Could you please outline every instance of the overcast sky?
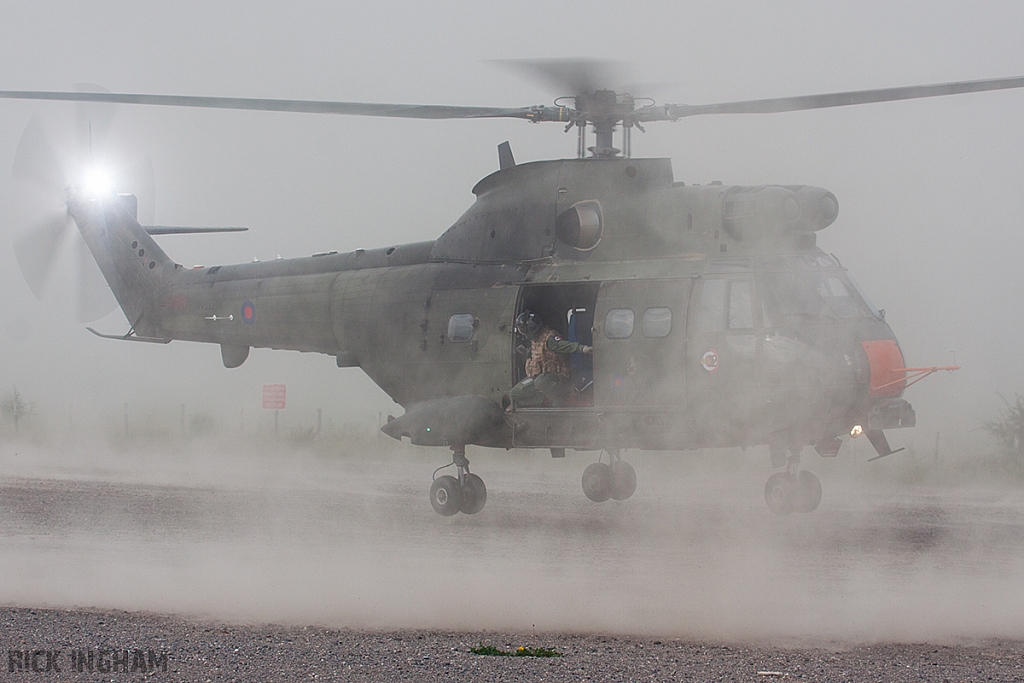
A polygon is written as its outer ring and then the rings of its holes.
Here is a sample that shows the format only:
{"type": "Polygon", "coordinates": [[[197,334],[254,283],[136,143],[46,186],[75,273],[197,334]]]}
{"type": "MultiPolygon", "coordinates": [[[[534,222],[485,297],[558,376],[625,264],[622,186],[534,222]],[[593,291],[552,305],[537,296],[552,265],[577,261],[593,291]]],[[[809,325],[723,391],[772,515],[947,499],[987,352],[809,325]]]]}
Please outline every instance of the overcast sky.
{"type": "MultiPolygon", "coordinates": [[[[0,2],[0,89],[72,90],[77,83],[97,83],[110,91],[501,106],[549,103],[556,94],[486,63],[495,58],[577,57],[629,60],[658,101],[697,103],[1024,74],[1024,3],[937,2],[594,2],[582,3],[377,2],[0,2]]],[[[818,237],[820,246],[838,256],[879,307],[883,307],[911,365],[963,364],[960,374],[930,379],[906,393],[919,412],[917,432],[892,436],[930,444],[937,429],[963,440],[1000,406],[997,393],[1024,392],[1024,277],[1020,263],[1024,248],[1024,90],[760,117],[728,116],[655,124],[634,138],[634,156],[670,156],[677,180],[692,182],[811,184],[830,188],[840,200],[839,219],[818,237]]],[[[575,140],[560,127],[512,121],[441,122],[121,107],[114,122],[124,138],[153,154],[157,224],[249,225],[246,235],[161,238],[172,258],[186,265],[225,263],[433,239],[472,203],[471,186],[497,167],[496,144],[508,139],[519,162],[573,155],[575,140]]],[[[341,419],[368,420],[397,407],[356,369],[337,369],[329,357],[257,349],[237,371],[222,368],[218,347],[177,342],[165,347],[100,340],[66,318],[59,306],[40,305],[21,279],[9,240],[30,218],[20,186],[0,172],[0,203],[7,209],[0,252],[0,393],[13,383],[50,414],[62,414],[72,404],[118,413],[123,402],[160,409],[185,404],[233,415],[243,406],[255,416],[261,383],[288,382],[290,418],[300,421],[320,407],[341,419]]],[[[35,111],[57,122],[75,117],[71,105],[2,101],[0,105],[0,167],[10,168],[21,133],[35,111]]],[[[123,332],[128,326],[119,312],[97,323],[105,332],[123,332]]]]}

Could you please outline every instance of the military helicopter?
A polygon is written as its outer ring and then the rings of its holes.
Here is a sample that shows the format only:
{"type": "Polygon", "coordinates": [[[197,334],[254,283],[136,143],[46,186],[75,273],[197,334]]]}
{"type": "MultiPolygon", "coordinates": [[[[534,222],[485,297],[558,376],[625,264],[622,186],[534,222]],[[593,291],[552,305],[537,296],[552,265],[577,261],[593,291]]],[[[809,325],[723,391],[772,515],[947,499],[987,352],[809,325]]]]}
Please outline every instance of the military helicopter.
{"type": "Polygon", "coordinates": [[[517,164],[507,141],[498,146],[499,169],[475,184],[476,201],[434,241],[262,262],[185,269],[159,247],[153,235],[206,230],[141,225],[135,196],[73,180],[63,188],[63,215],[15,243],[18,259],[31,283],[52,250],[47,234],[74,223],[131,326],[123,336],[92,332],[104,338],[165,344],[175,339],[218,344],[226,368],[240,367],[253,347],[317,352],[334,356],[339,367],[359,367],[406,411],[381,428],[389,437],[452,450],[455,475],[434,476],[428,499],[439,515],[479,513],[486,501],[486,484],[470,470],[466,446],[549,449],[556,459],[571,449],[599,454],[583,473],[583,492],[594,502],[629,499],[637,485],[635,470],[620,456],[625,449],[669,450],[767,445],[774,470],[765,487],[766,505],[777,514],[813,511],[823,497],[819,478],[800,467],[800,454],[810,445],[823,457],[836,457],[845,434],[865,434],[881,458],[893,454],[884,430],[914,426],[916,413],[903,395],[906,387],[945,367],[909,367],[883,311],[873,306],[837,258],[816,247],[816,233],[835,222],[840,204],[831,191],[809,186],[688,185],[675,180],[669,159],[632,159],[630,134],[650,123],[711,114],[764,114],[1024,87],[1023,77],[697,105],[659,104],[607,87],[599,62],[542,60],[519,63],[560,85],[568,95],[549,105],[507,108],[78,92],[2,91],[0,98],[194,107],[428,119],[517,118],[533,123],[556,122],[577,133],[577,158],[517,164]],[[523,407],[510,399],[509,391],[525,377],[528,345],[514,322],[528,312],[561,337],[592,348],[592,355],[575,354],[568,364],[564,400],[523,407]]]}

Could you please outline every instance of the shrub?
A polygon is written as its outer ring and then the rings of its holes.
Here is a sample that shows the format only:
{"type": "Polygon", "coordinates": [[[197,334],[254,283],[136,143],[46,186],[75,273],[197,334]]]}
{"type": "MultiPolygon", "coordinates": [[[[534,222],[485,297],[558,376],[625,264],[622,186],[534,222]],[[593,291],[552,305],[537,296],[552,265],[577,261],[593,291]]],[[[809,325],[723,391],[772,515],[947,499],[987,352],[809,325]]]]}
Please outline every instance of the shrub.
{"type": "Polygon", "coordinates": [[[1015,392],[1013,403],[1000,395],[1006,406],[997,419],[985,421],[983,428],[993,435],[999,445],[1001,453],[1008,462],[1018,467],[1024,467],[1024,396],[1015,392]]]}

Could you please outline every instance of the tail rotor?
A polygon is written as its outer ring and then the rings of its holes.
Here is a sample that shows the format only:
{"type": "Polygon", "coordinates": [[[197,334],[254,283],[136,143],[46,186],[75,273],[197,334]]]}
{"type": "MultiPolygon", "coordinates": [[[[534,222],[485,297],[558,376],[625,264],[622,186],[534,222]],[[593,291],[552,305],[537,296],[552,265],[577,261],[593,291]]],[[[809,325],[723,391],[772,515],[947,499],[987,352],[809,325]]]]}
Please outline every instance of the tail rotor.
{"type": "MultiPolygon", "coordinates": [[[[54,137],[38,114],[30,120],[19,143],[12,170],[21,190],[22,202],[31,218],[26,228],[15,233],[12,238],[15,255],[30,290],[44,303],[73,309],[69,314],[80,322],[89,322],[105,316],[116,308],[116,301],[86,243],[67,213],[66,196],[71,187],[99,192],[133,192],[139,199],[140,220],[152,223],[154,187],[152,162],[149,155],[126,153],[116,148],[110,124],[112,116],[109,111],[90,111],[97,106],[92,104],[89,111],[79,110],[76,123],[63,127],[76,133],[64,139],[54,137]],[[100,124],[92,126],[89,119],[95,119],[100,124]]],[[[110,104],[99,108],[109,110],[110,104]]]]}

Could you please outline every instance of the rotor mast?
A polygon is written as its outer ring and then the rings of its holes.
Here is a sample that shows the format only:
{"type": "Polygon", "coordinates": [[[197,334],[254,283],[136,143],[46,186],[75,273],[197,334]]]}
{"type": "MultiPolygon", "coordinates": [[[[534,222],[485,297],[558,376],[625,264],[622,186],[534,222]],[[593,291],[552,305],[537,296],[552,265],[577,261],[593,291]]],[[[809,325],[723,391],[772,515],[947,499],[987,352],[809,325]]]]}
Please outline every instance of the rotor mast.
{"type": "Polygon", "coordinates": [[[589,152],[591,158],[614,158],[621,155],[628,158],[630,154],[630,137],[631,129],[635,123],[632,116],[635,110],[634,98],[630,95],[609,90],[597,90],[592,93],[575,96],[575,105],[573,113],[573,123],[578,129],[577,156],[582,159],[589,152]],[[586,127],[589,125],[593,126],[595,141],[594,146],[586,147],[586,127]],[[614,147],[614,135],[616,127],[622,125],[622,149],[614,147]]]}

